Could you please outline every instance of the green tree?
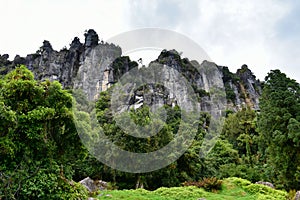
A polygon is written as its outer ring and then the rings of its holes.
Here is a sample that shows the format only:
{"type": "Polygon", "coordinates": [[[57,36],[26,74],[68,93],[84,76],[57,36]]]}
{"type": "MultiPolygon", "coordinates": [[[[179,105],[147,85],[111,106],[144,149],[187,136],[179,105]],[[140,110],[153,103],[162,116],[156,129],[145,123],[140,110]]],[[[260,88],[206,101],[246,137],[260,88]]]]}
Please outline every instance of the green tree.
{"type": "Polygon", "coordinates": [[[300,183],[297,179],[299,174],[300,158],[299,144],[300,138],[299,130],[300,112],[300,90],[299,83],[289,78],[283,73],[278,70],[272,70],[265,79],[265,82],[261,99],[260,104],[261,113],[258,120],[259,139],[260,145],[260,151],[262,151],[267,162],[266,169],[266,174],[277,186],[289,189],[300,189],[300,183]]]}
{"type": "MultiPolygon", "coordinates": [[[[183,132],[183,134],[191,134],[189,124],[185,123],[181,119],[182,115],[195,119],[191,117],[191,113],[182,112],[179,106],[172,107],[167,105],[162,106],[167,115],[165,123],[158,119],[161,113],[159,109],[153,113],[148,105],[144,105],[137,109],[132,109],[124,113],[117,116],[119,120],[123,120],[127,127],[125,131],[120,128],[112,116],[111,105],[111,87],[109,90],[101,93],[99,99],[96,103],[96,112],[98,121],[106,135],[117,145],[123,149],[133,152],[145,153],[155,151],[165,146],[175,137],[180,125],[183,132]],[[139,125],[144,127],[150,124],[151,126],[147,128],[157,130],[160,126],[160,131],[156,134],[150,137],[144,138],[139,138],[131,136],[127,133],[135,133],[134,125],[139,125]],[[129,119],[133,120],[130,122],[125,120],[129,119]]],[[[120,188],[144,187],[150,189],[155,189],[162,186],[178,186],[183,182],[187,180],[193,180],[200,176],[199,171],[204,167],[204,163],[200,161],[199,153],[204,133],[203,126],[208,123],[207,120],[208,116],[203,114],[203,119],[194,122],[200,125],[194,141],[190,148],[175,162],[164,168],[153,172],[141,174],[136,174],[122,173],[111,169],[112,181],[116,183],[120,188]]],[[[179,145],[185,145],[182,141],[179,145]]],[[[173,155],[161,155],[164,156],[175,156],[173,155]]]]}
{"type": "Polygon", "coordinates": [[[32,73],[24,66],[20,66],[5,76],[5,77],[0,83],[0,152],[1,156],[0,167],[0,174],[1,178],[0,187],[0,198],[5,199],[74,199],[87,196],[84,189],[77,184],[70,181],[73,173],[72,163],[78,160],[82,147],[73,122],[72,105],[72,99],[71,94],[61,88],[60,83],[47,81],[43,82],[36,82],[32,73]]]}
{"type": "Polygon", "coordinates": [[[238,150],[240,157],[244,157],[246,162],[252,164],[253,162],[253,156],[255,156],[257,151],[257,145],[255,139],[258,134],[256,131],[256,120],[257,120],[255,111],[249,108],[241,108],[243,109],[235,113],[229,114],[225,121],[223,128],[221,138],[228,140],[232,144],[234,149],[238,150]]]}

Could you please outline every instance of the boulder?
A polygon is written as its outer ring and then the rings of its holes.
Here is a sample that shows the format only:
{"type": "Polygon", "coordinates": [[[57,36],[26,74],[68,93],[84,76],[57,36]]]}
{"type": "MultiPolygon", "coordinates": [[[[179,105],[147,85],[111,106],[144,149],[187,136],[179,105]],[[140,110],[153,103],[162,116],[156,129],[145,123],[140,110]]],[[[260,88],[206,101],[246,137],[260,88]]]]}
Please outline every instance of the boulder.
{"type": "Polygon", "coordinates": [[[88,177],[84,179],[79,182],[81,184],[88,189],[89,192],[94,192],[98,190],[98,188],[94,181],[95,180],[93,180],[89,177],[88,177]]]}
{"type": "Polygon", "coordinates": [[[254,183],[256,184],[259,184],[264,185],[270,187],[274,189],[275,188],[273,184],[269,182],[258,181],[258,182],[254,183]]]}
{"type": "Polygon", "coordinates": [[[79,182],[81,184],[85,187],[86,187],[89,192],[95,192],[99,190],[103,190],[107,188],[107,182],[100,180],[95,181],[89,177],[88,177],[84,179],[79,182]]]}

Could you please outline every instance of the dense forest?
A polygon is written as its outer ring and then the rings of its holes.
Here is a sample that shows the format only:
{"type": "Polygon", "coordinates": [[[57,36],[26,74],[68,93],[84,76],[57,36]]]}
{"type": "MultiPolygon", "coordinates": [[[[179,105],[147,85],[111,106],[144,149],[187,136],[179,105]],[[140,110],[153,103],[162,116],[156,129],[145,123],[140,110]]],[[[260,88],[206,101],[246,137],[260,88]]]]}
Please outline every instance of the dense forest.
{"type": "MultiPolygon", "coordinates": [[[[176,187],[184,185],[196,185],[204,180],[221,180],[231,177],[237,177],[249,180],[250,182],[265,181],[273,183],[276,189],[284,190],[294,195],[300,188],[300,86],[295,80],[291,79],[279,70],[273,70],[268,73],[262,85],[263,89],[259,104],[260,110],[255,110],[245,105],[238,110],[226,110],[226,118],[220,136],[212,149],[206,157],[199,156],[207,125],[214,122],[208,113],[201,112],[199,120],[194,122],[198,127],[192,144],[180,158],[168,166],[158,170],[146,173],[127,173],[110,168],[97,160],[82,143],[78,131],[78,127],[89,133],[86,137],[95,137],[97,124],[102,126],[103,131],[112,141],[123,149],[133,152],[150,152],[163,147],[175,137],[182,117],[180,106],[163,105],[167,115],[166,123],[160,124],[161,128],[157,135],[147,138],[135,138],[126,134],[123,130],[118,127],[112,116],[111,104],[112,87],[106,91],[101,92],[94,106],[86,97],[82,91],[64,89],[58,81],[40,81],[35,79],[33,73],[25,66],[21,65],[0,78],[0,199],[87,199],[89,194],[85,188],[77,182],[87,177],[97,180],[103,180],[109,182],[110,189],[123,189],[144,188],[148,190],[155,190],[161,187],[176,187]],[[91,119],[92,115],[96,116],[96,122],[91,119]],[[76,109],[72,108],[76,103],[76,109]]],[[[137,124],[143,126],[151,122],[151,109],[146,104],[138,108],[129,110],[130,117],[137,124]]]]}

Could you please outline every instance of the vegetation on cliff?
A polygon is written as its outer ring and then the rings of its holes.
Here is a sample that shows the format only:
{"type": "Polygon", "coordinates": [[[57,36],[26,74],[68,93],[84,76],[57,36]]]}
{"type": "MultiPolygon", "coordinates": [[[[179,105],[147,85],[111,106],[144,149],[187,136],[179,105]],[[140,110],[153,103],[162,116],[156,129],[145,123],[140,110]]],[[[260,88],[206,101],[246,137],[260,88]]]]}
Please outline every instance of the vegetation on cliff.
{"type": "MultiPolygon", "coordinates": [[[[24,66],[20,66],[0,79],[0,199],[85,199],[87,195],[87,190],[76,182],[88,176],[94,179],[101,179],[111,182],[112,188],[124,189],[143,188],[155,191],[149,192],[144,190],[107,192],[117,198],[128,195],[147,196],[159,199],[177,198],[188,193],[191,197],[214,199],[221,198],[235,199],[233,195],[240,195],[241,199],[285,199],[288,193],[271,189],[248,182],[265,181],[272,182],[276,188],[288,191],[300,190],[299,180],[300,176],[300,157],[299,153],[300,129],[300,111],[299,84],[278,70],[271,71],[266,78],[260,101],[260,112],[256,111],[246,106],[235,112],[228,112],[221,136],[209,154],[203,158],[198,155],[206,132],[207,125],[213,122],[208,113],[201,113],[199,121],[195,122],[199,126],[194,142],[186,152],[175,162],[164,168],[150,173],[134,174],[121,172],[110,168],[101,163],[91,156],[81,142],[74,123],[80,124],[80,128],[90,130],[94,125],[89,116],[95,114],[106,135],[113,141],[124,149],[136,152],[148,152],[160,148],[170,141],[175,136],[181,119],[179,106],[164,105],[168,117],[159,134],[149,139],[135,139],[127,135],[117,126],[112,117],[110,105],[111,97],[110,90],[101,93],[95,108],[88,104],[82,92],[70,91],[63,89],[60,83],[55,81],[38,81],[34,79],[33,73],[24,66]],[[200,181],[207,177],[216,177],[224,180],[221,189],[214,193],[208,193],[202,189],[191,187],[172,188],[168,189],[159,187],[178,187],[187,181],[191,182],[200,181]],[[77,99],[78,109],[72,109],[72,95],[77,99]],[[82,117],[79,122],[74,116],[74,112],[78,112],[82,117]],[[235,179],[227,177],[240,177],[250,181],[235,179]]],[[[144,125],[149,123],[151,111],[147,105],[130,111],[130,116],[137,124],[144,125]]],[[[234,81],[241,81],[235,77],[231,77],[234,81]]]]}

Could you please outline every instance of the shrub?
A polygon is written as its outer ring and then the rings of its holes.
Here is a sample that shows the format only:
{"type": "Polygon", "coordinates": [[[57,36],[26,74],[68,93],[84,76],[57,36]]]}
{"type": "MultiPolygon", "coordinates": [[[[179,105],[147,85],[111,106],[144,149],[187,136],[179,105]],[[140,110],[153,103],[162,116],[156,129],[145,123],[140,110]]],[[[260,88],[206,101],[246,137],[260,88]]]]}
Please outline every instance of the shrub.
{"type": "Polygon", "coordinates": [[[228,163],[230,164],[225,164],[220,166],[220,168],[218,172],[218,177],[221,178],[233,177],[237,177],[249,180],[249,181],[254,182],[258,181],[262,179],[262,174],[260,168],[259,170],[259,166],[255,166],[253,167],[249,164],[242,164],[228,163]]]}
{"type": "Polygon", "coordinates": [[[202,196],[206,193],[201,189],[199,189],[195,187],[191,186],[189,187],[176,187],[170,188],[162,187],[154,191],[153,193],[157,195],[165,197],[169,199],[180,200],[184,197],[187,199],[195,199],[200,196],[202,196]]]}
{"type": "Polygon", "coordinates": [[[250,185],[251,183],[250,181],[240,178],[235,177],[231,177],[226,179],[238,186],[241,186],[242,187],[250,185]]]}
{"type": "Polygon", "coordinates": [[[269,199],[279,200],[282,199],[287,199],[288,195],[287,192],[273,189],[267,186],[259,184],[253,184],[243,187],[246,191],[252,194],[257,194],[266,195],[271,197],[273,198],[266,198],[269,199]]]}
{"type": "Polygon", "coordinates": [[[222,185],[222,181],[218,179],[215,177],[211,178],[204,178],[203,180],[196,182],[186,182],[182,184],[185,186],[195,186],[201,188],[203,188],[208,191],[216,190],[220,190],[222,185]]]}

